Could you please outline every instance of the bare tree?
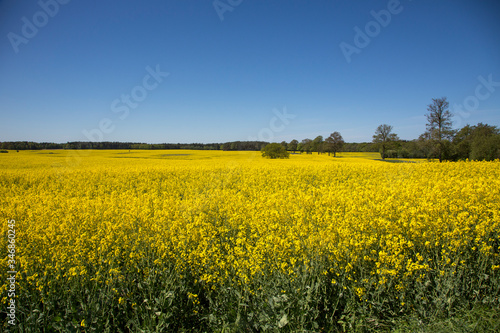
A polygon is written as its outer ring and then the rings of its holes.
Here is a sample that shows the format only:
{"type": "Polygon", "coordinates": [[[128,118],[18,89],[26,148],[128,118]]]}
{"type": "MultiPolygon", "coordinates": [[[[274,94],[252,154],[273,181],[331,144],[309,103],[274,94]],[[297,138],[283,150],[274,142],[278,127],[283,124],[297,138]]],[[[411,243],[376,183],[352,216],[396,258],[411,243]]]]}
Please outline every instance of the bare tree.
{"type": "Polygon", "coordinates": [[[392,126],[385,124],[381,124],[383,125],[378,126],[373,137],[373,142],[379,146],[381,150],[381,155],[382,159],[385,159],[387,149],[390,147],[391,143],[399,140],[398,136],[394,133],[391,133],[393,128],[392,126]]]}
{"type": "Polygon", "coordinates": [[[331,151],[332,152],[334,153],[334,157],[336,157],[336,152],[339,152],[342,148],[344,144],[344,140],[339,132],[335,131],[327,138],[325,139],[326,149],[326,150],[330,156],[331,151]]]}
{"type": "Polygon", "coordinates": [[[449,104],[446,97],[442,97],[444,98],[432,99],[433,103],[428,105],[429,114],[426,115],[428,122],[426,126],[427,131],[431,140],[438,151],[439,161],[442,162],[445,144],[446,140],[448,140],[452,137],[454,132],[452,129],[452,113],[448,109],[449,104]]]}

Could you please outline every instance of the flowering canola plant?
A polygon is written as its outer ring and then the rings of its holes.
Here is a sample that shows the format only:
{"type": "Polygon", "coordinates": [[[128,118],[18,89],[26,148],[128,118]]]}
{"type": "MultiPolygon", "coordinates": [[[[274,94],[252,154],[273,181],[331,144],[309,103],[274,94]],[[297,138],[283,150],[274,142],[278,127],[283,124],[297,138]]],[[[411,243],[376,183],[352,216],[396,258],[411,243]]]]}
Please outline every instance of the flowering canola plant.
{"type": "MultiPolygon", "coordinates": [[[[396,314],[421,313],[432,306],[449,314],[465,300],[498,306],[500,258],[500,162],[410,163],[389,163],[377,160],[370,154],[341,154],[339,158],[322,155],[292,155],[289,160],[263,160],[257,152],[183,151],[42,151],[2,154],[0,175],[2,231],[2,267],[7,267],[7,219],[16,220],[18,320],[28,326],[41,324],[58,330],[73,326],[129,330],[141,328],[170,329],[191,328],[216,330],[224,326],[236,330],[242,327],[304,329],[320,330],[354,323],[356,318],[377,318],[380,322],[396,314]]],[[[2,308],[7,306],[7,273],[5,268],[1,273],[2,308]]]]}

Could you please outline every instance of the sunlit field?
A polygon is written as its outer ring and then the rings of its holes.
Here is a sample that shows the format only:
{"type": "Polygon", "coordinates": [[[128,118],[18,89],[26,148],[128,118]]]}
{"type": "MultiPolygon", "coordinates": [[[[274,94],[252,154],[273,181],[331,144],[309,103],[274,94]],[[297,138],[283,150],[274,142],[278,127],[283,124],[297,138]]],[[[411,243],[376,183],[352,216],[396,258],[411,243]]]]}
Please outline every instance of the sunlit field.
{"type": "MultiPolygon", "coordinates": [[[[379,153],[341,153],[335,158],[326,154],[291,154],[290,159],[274,160],[262,158],[259,152],[239,152],[172,150],[54,151],[11,151],[0,155],[0,215],[2,219],[1,322],[5,331],[8,327],[6,314],[9,285],[8,222],[15,219],[16,331],[128,332],[199,331],[213,332],[308,331],[384,331],[404,327],[426,327],[429,323],[477,311],[498,315],[500,286],[500,162],[472,162],[438,163],[421,160],[380,160],[379,153]]],[[[482,319],[485,329],[495,329],[494,317],[491,322],[482,319]]]]}

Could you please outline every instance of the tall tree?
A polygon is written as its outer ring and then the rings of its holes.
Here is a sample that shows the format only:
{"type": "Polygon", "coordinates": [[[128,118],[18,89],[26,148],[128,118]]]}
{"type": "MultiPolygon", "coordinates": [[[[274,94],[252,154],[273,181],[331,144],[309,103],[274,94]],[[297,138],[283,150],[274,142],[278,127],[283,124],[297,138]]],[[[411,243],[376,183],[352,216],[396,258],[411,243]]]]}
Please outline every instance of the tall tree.
{"type": "Polygon", "coordinates": [[[432,99],[433,103],[428,105],[429,114],[426,115],[427,119],[427,123],[426,128],[432,142],[437,150],[440,162],[442,162],[443,156],[445,149],[446,141],[452,138],[454,132],[452,129],[452,113],[448,110],[449,104],[446,97],[442,97],[444,98],[432,99]]]}
{"type": "Polygon", "coordinates": [[[320,136],[317,136],[312,142],[312,151],[314,151],[318,153],[319,154],[323,152],[323,138],[320,134],[320,136]]]}
{"type": "Polygon", "coordinates": [[[457,159],[461,159],[464,160],[470,158],[471,149],[472,141],[473,141],[474,127],[469,125],[467,125],[462,128],[458,130],[454,137],[452,142],[453,142],[455,154],[457,159]]]}
{"type": "Polygon", "coordinates": [[[286,141],[282,141],[281,144],[285,149],[286,151],[288,149],[288,145],[286,141]]]}
{"type": "Polygon", "coordinates": [[[392,132],[393,127],[387,124],[383,124],[378,126],[373,137],[373,142],[378,145],[383,160],[386,156],[386,152],[392,143],[399,140],[398,136],[392,132]]]}
{"type": "Polygon", "coordinates": [[[325,139],[326,150],[330,156],[331,151],[332,152],[334,153],[334,157],[336,157],[336,152],[339,152],[342,148],[345,142],[344,141],[340,133],[336,131],[332,133],[331,133],[329,137],[325,139]]]}
{"type": "Polygon", "coordinates": [[[298,150],[302,152],[310,153],[312,149],[312,140],[308,138],[304,139],[303,139],[298,146],[298,150]]]}
{"type": "Polygon", "coordinates": [[[288,145],[288,148],[293,151],[294,154],[297,149],[297,147],[299,143],[297,140],[293,139],[288,145]]]}

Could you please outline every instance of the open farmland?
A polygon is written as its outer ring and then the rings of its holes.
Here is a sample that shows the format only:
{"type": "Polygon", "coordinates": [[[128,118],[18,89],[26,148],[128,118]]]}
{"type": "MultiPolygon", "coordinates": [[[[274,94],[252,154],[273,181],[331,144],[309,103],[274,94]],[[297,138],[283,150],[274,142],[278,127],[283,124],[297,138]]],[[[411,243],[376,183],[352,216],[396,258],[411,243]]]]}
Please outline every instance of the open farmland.
{"type": "MultiPolygon", "coordinates": [[[[17,328],[29,332],[43,327],[50,331],[126,332],[195,331],[315,331],[388,330],[405,318],[419,320],[423,324],[436,318],[448,318],[464,311],[479,308],[498,309],[500,284],[500,162],[465,162],[379,161],[377,153],[342,153],[336,158],[327,155],[293,154],[286,160],[262,159],[259,152],[233,152],[180,150],[158,151],[75,151],[56,150],[11,152],[0,156],[0,199],[2,267],[8,267],[8,220],[15,220],[15,249],[17,328]]],[[[2,309],[6,309],[9,286],[7,268],[1,274],[2,309]]],[[[6,313],[2,312],[2,323],[6,329],[6,313]]]]}

